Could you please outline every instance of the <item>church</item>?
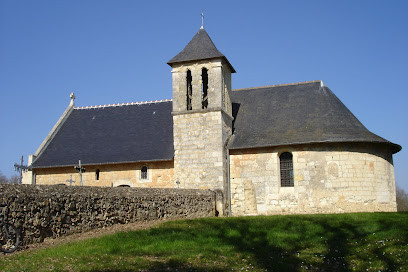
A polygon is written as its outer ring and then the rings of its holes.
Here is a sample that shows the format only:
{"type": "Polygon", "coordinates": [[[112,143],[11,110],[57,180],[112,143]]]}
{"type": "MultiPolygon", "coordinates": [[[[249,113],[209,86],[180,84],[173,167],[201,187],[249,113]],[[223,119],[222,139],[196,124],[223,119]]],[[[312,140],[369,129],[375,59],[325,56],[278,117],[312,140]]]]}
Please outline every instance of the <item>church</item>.
{"type": "Polygon", "coordinates": [[[396,194],[393,161],[393,154],[401,151],[401,146],[386,140],[367,130],[361,123],[322,81],[314,81],[231,90],[231,74],[237,72],[229,61],[217,48],[202,26],[186,47],[167,63],[171,67],[172,79],[172,100],[167,100],[80,107],[75,107],[75,97],[72,93],[70,104],[36,152],[28,158],[30,170],[24,174],[23,182],[27,184],[52,185],[164,188],[207,189],[216,191],[222,197],[217,203],[217,211],[223,216],[316,213],[371,212],[387,212],[396,211],[396,194]]]}

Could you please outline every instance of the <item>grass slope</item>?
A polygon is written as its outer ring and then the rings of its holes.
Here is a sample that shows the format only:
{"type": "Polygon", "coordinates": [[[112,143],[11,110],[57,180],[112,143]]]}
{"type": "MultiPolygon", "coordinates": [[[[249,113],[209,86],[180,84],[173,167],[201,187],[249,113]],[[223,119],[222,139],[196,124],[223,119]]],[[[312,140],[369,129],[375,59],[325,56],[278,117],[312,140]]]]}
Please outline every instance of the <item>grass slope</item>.
{"type": "Polygon", "coordinates": [[[148,230],[125,232],[48,248],[0,258],[0,271],[149,271],[334,271],[408,271],[408,213],[363,213],[361,214],[272,216],[231,218],[216,218],[168,222],[148,230]]]}

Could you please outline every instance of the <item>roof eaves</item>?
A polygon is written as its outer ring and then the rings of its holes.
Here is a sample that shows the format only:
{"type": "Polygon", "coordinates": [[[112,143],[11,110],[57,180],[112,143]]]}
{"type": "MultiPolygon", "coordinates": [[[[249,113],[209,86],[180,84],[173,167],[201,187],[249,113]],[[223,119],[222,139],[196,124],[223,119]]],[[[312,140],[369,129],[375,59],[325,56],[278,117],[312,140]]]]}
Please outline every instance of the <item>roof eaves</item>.
{"type": "Polygon", "coordinates": [[[383,141],[364,141],[358,140],[354,141],[350,140],[344,141],[332,141],[329,140],[325,141],[315,141],[303,142],[299,141],[299,142],[284,143],[273,145],[274,144],[262,145],[252,145],[233,147],[233,141],[229,148],[231,150],[250,149],[265,148],[269,147],[290,146],[296,145],[315,144],[319,144],[340,143],[366,143],[383,144],[388,145],[392,147],[392,153],[394,154],[400,151],[403,148],[399,145],[388,141],[381,142],[383,141]]]}
{"type": "MultiPolygon", "coordinates": [[[[173,159],[172,157],[171,159],[167,159],[149,160],[140,160],[130,161],[112,162],[92,163],[81,163],[82,166],[90,166],[105,165],[124,164],[138,163],[149,162],[163,162],[172,161],[173,159]]],[[[55,165],[41,166],[35,167],[37,166],[31,166],[30,169],[36,169],[51,168],[70,167],[74,166],[74,164],[71,164],[67,165],[55,165]]]]}

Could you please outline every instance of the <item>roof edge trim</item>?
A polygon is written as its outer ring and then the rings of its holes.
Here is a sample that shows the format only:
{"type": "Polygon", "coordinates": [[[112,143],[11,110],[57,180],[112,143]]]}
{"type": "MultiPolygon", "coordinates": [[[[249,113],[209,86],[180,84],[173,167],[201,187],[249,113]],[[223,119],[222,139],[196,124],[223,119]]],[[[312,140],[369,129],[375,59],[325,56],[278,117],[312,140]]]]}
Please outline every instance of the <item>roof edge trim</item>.
{"type": "Polygon", "coordinates": [[[37,150],[34,154],[34,157],[39,157],[49,144],[55,136],[64,123],[72,112],[74,108],[74,103],[70,103],[62,115],[46,137],[37,150]]]}
{"type": "Polygon", "coordinates": [[[74,109],[82,110],[85,109],[105,108],[108,107],[117,107],[124,106],[139,105],[150,104],[167,102],[171,102],[173,100],[171,99],[165,99],[163,100],[148,101],[138,102],[120,103],[116,104],[98,105],[93,106],[75,107],[74,109]]]}

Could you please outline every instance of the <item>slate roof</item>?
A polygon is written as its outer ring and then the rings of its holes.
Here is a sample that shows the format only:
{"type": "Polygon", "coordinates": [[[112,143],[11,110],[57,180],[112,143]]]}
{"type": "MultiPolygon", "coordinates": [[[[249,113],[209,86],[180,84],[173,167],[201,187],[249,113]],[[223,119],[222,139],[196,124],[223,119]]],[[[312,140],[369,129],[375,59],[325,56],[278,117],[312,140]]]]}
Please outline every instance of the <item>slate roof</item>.
{"type": "Polygon", "coordinates": [[[234,139],[229,148],[234,149],[314,143],[341,142],[359,142],[380,143],[389,145],[394,153],[401,151],[401,146],[390,142],[368,131],[362,124],[334,94],[328,87],[321,85],[321,81],[316,81],[296,84],[254,88],[233,91],[232,95],[234,123],[234,139]]]}
{"type": "MultiPolygon", "coordinates": [[[[287,85],[283,85],[236,90],[232,92],[234,137],[229,149],[241,149],[288,145],[317,143],[358,142],[384,144],[390,146],[393,153],[400,151],[402,147],[390,142],[368,131],[361,123],[333,93],[328,87],[322,86],[320,81],[287,85]]],[[[80,158],[83,165],[132,162],[172,160],[174,155],[173,138],[172,101],[151,103],[137,103],[129,105],[118,105],[114,106],[75,108],[51,141],[33,163],[31,168],[39,168],[65,166],[74,166],[80,158]]]]}
{"type": "Polygon", "coordinates": [[[205,29],[201,28],[183,50],[174,57],[169,61],[167,63],[171,66],[176,63],[186,62],[200,60],[219,58],[223,58],[228,64],[231,69],[232,73],[236,73],[234,69],[225,56],[218,50],[209,36],[205,29]]]}
{"type": "Polygon", "coordinates": [[[33,163],[31,167],[35,168],[77,165],[80,158],[83,165],[131,162],[172,160],[174,155],[173,142],[172,101],[151,103],[137,103],[129,105],[121,105],[101,107],[75,108],[50,143],[33,163]]]}

